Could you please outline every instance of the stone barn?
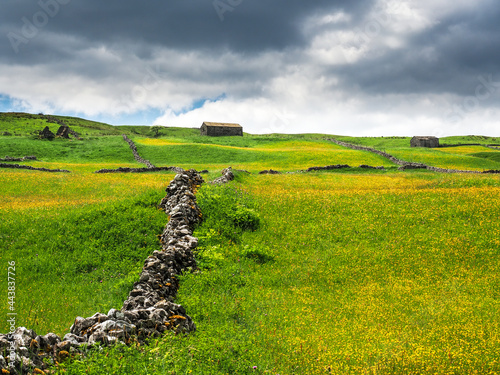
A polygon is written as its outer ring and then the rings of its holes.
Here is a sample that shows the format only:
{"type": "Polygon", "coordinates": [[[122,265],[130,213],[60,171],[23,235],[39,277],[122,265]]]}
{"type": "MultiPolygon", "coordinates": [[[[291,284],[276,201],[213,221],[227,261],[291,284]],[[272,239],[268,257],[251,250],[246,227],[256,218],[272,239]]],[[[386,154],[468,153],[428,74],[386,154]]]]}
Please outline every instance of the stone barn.
{"type": "Polygon", "coordinates": [[[429,136],[416,136],[411,139],[410,144],[411,147],[420,147],[435,148],[439,147],[439,140],[437,137],[429,136]]]}
{"type": "Polygon", "coordinates": [[[208,136],[243,136],[243,130],[241,125],[233,123],[221,123],[207,122],[203,122],[203,123],[200,129],[200,134],[208,136]]]}

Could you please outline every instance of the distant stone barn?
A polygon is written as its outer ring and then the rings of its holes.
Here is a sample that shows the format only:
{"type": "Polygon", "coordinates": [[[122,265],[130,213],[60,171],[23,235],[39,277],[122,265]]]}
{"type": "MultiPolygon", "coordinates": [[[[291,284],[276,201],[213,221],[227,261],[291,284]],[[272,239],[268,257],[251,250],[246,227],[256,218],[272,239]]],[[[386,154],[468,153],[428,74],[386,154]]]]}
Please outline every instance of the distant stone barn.
{"type": "Polygon", "coordinates": [[[203,123],[200,129],[200,134],[208,136],[243,136],[243,129],[241,125],[233,123],[223,123],[207,122],[203,122],[203,123]]]}
{"type": "Polygon", "coordinates": [[[410,144],[411,147],[420,147],[435,148],[439,147],[439,140],[437,137],[429,136],[416,136],[411,139],[410,144]]]}

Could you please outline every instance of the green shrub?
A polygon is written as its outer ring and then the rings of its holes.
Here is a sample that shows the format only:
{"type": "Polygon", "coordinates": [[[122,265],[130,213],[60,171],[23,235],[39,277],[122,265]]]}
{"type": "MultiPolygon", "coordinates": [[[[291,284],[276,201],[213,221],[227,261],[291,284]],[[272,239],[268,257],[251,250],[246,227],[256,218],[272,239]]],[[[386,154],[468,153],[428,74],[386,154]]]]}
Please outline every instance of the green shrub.
{"type": "Polygon", "coordinates": [[[260,219],[258,215],[254,210],[244,206],[238,205],[234,210],[228,214],[232,221],[234,225],[244,230],[249,230],[254,231],[258,229],[260,225],[260,219]]]}
{"type": "Polygon", "coordinates": [[[199,237],[201,246],[214,245],[224,242],[238,243],[243,231],[248,230],[254,231],[260,227],[260,219],[257,213],[253,210],[250,198],[243,192],[228,185],[204,185],[197,194],[198,203],[201,209],[203,216],[203,224],[198,228],[197,235],[199,237]]]}
{"type": "Polygon", "coordinates": [[[199,241],[199,245],[196,252],[197,261],[200,268],[211,268],[215,267],[228,256],[231,248],[220,244],[235,244],[240,242],[243,231],[254,231],[258,229],[260,225],[260,219],[256,211],[251,207],[252,203],[248,196],[243,192],[228,185],[217,186],[211,185],[204,185],[200,190],[197,195],[198,202],[203,214],[203,223],[196,229],[195,234],[199,241]]]}
{"type": "Polygon", "coordinates": [[[239,254],[243,257],[254,260],[256,263],[263,264],[274,260],[274,256],[270,252],[269,248],[265,247],[260,247],[245,245],[239,254]]]}

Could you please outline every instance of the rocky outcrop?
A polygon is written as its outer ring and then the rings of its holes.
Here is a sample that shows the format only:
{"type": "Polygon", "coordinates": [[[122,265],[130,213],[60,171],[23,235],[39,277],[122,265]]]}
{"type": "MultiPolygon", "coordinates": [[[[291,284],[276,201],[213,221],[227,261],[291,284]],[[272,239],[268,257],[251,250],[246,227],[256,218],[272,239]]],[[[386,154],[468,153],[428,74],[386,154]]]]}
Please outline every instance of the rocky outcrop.
{"type": "Polygon", "coordinates": [[[61,169],[54,169],[40,168],[24,165],[14,164],[0,163],[0,168],[22,169],[35,170],[35,171],[52,172],[57,172],[70,173],[70,171],[61,169]]]}
{"type": "Polygon", "coordinates": [[[149,168],[155,168],[155,166],[147,160],[142,158],[139,154],[137,150],[137,148],[134,142],[128,138],[125,134],[122,134],[123,139],[128,143],[131,150],[132,150],[135,160],[140,163],[144,164],[149,168]]]}
{"type": "Polygon", "coordinates": [[[167,196],[161,201],[161,206],[170,218],[161,236],[162,250],[156,251],[146,259],[140,276],[120,310],[112,309],[105,314],[97,313],[87,318],[77,317],[67,334],[62,338],[52,333],[38,336],[35,331],[20,327],[5,335],[0,335],[0,367],[11,374],[32,373],[40,373],[51,364],[77,353],[82,353],[82,345],[91,346],[97,343],[107,345],[119,342],[126,344],[133,342],[143,343],[150,338],[158,336],[168,330],[178,333],[194,331],[196,326],[183,307],[173,302],[179,286],[177,277],[183,272],[197,267],[192,250],[197,246],[197,239],[192,236],[194,225],[201,220],[201,212],[196,202],[195,191],[204,181],[194,169],[177,174],[167,188],[167,196]],[[8,353],[4,359],[3,353],[8,353]]]}
{"type": "Polygon", "coordinates": [[[63,126],[60,126],[56,134],[56,136],[62,138],[69,139],[69,127],[65,125],[61,125],[63,126]]]}
{"type": "Polygon", "coordinates": [[[42,139],[53,139],[55,138],[55,134],[51,131],[50,130],[48,126],[46,126],[43,130],[39,132],[39,138],[42,139]]]}

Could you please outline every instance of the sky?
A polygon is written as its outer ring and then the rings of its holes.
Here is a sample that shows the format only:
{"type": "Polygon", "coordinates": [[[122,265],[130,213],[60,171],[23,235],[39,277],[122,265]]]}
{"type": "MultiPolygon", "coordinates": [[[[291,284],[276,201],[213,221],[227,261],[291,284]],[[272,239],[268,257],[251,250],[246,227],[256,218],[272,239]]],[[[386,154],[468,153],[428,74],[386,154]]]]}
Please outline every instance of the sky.
{"type": "Polygon", "coordinates": [[[246,132],[255,134],[274,133],[320,133],[357,136],[468,135],[500,136],[500,5],[497,0],[172,0],[105,0],[3,0],[0,9],[0,111],[17,111],[75,116],[117,125],[151,125],[199,127],[203,121],[240,123],[246,132]]]}

